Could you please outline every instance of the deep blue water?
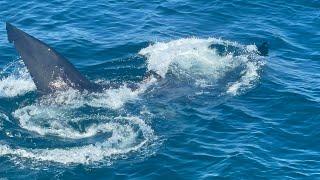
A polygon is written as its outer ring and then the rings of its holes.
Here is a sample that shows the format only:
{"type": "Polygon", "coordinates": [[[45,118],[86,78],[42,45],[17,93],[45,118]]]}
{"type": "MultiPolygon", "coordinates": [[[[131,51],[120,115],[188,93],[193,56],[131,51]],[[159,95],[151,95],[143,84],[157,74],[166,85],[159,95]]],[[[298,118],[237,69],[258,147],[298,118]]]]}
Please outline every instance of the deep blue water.
{"type": "Polygon", "coordinates": [[[0,177],[11,179],[79,178],[108,179],[211,179],[219,178],[234,179],[294,179],[298,178],[319,179],[320,173],[320,2],[316,0],[306,0],[208,1],[204,0],[186,1],[173,0],[161,1],[50,1],[0,1],[0,103],[0,177]],[[45,96],[37,96],[36,89],[26,69],[12,45],[8,43],[5,28],[6,20],[49,44],[66,57],[88,78],[102,84],[111,82],[121,84],[121,88],[106,90],[101,93],[82,93],[72,89],[45,96]],[[155,70],[164,78],[159,81],[141,82],[147,70],[155,70]],[[269,54],[266,58],[258,55],[255,45],[265,41],[269,43],[269,54]],[[140,88],[134,92],[125,86],[130,83],[136,83],[140,88]]]}

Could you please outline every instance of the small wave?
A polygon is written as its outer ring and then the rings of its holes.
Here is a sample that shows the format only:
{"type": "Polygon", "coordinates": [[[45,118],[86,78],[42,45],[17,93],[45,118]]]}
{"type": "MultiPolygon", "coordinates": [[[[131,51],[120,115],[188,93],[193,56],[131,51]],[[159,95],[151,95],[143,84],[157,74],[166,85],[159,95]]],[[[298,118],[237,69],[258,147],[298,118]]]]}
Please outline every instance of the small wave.
{"type": "Polygon", "coordinates": [[[0,96],[3,97],[13,97],[17,96],[22,95],[28,92],[33,91],[37,88],[36,87],[32,79],[29,74],[29,73],[27,69],[23,64],[23,60],[18,60],[20,61],[15,61],[11,63],[4,67],[4,68],[0,73],[0,96]]]}

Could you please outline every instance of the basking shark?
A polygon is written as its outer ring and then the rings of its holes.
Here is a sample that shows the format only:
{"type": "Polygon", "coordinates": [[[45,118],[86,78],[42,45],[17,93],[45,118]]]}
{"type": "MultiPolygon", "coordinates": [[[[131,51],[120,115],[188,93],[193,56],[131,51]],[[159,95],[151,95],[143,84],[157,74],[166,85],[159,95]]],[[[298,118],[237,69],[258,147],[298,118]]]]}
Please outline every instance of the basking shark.
{"type": "MultiPolygon", "coordinates": [[[[47,94],[59,90],[67,89],[69,87],[82,91],[86,90],[90,91],[99,92],[105,89],[107,89],[115,86],[113,85],[100,85],[92,82],[87,79],[63,56],[51,47],[45,43],[21,30],[11,24],[7,22],[6,27],[9,42],[13,43],[20,56],[27,68],[36,86],[38,92],[42,94],[47,94]]],[[[258,46],[259,55],[266,56],[268,52],[268,44],[265,42],[258,46]]],[[[151,76],[159,80],[162,77],[152,70],[147,72],[144,81],[148,80],[151,76]]],[[[139,88],[135,85],[128,86],[133,90],[139,88]]],[[[211,47],[214,48],[220,48],[218,47],[211,47]]]]}
{"type": "MultiPolygon", "coordinates": [[[[47,94],[52,92],[70,87],[81,91],[85,90],[97,92],[116,86],[114,85],[101,85],[91,82],[87,79],[63,56],[54,49],[45,43],[21,30],[11,24],[7,22],[6,27],[9,42],[13,43],[20,56],[27,68],[36,86],[38,92],[42,94],[47,94]]],[[[158,74],[153,71],[148,71],[145,80],[152,76],[158,79],[161,78],[158,74]]],[[[131,84],[129,87],[133,89],[139,88],[135,85],[131,84]]]]}

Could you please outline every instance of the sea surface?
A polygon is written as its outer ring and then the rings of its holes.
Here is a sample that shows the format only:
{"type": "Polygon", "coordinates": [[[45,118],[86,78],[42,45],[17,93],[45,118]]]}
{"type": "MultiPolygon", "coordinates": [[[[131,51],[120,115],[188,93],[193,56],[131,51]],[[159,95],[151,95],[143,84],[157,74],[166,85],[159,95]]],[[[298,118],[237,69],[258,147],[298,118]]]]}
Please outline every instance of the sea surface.
{"type": "Polygon", "coordinates": [[[320,0],[257,0],[253,1],[235,0],[165,0],[95,1],[59,0],[45,1],[38,0],[22,1],[0,0],[0,179],[191,179],[320,179],[320,0]],[[12,44],[8,43],[5,27],[7,21],[45,42],[69,59],[81,73],[94,82],[102,84],[117,83],[120,87],[105,90],[99,93],[81,92],[70,88],[47,95],[38,95],[34,84],[27,70],[12,44]],[[269,56],[261,56],[256,48],[263,42],[269,42],[269,56]],[[154,78],[142,81],[151,69],[163,77],[159,81],[154,78]],[[139,89],[131,90],[129,84],[136,84],[139,89]]]}

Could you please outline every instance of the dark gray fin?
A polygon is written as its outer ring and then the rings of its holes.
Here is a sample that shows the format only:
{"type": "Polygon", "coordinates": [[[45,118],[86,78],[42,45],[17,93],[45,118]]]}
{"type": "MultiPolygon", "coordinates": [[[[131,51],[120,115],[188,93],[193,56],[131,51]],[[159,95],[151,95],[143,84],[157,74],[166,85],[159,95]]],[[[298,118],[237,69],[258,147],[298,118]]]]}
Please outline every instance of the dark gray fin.
{"type": "Polygon", "coordinates": [[[13,42],[16,49],[21,57],[27,68],[36,86],[38,91],[42,93],[49,93],[61,88],[70,87],[80,90],[90,90],[98,87],[97,85],[92,83],[80,74],[78,70],[65,58],[53,49],[43,42],[28,34],[17,28],[9,23],[6,23],[6,28],[9,42],[12,43],[13,42]]]}
{"type": "Polygon", "coordinates": [[[263,42],[262,44],[257,47],[260,55],[263,56],[267,56],[269,51],[269,46],[268,42],[263,42]]]}

